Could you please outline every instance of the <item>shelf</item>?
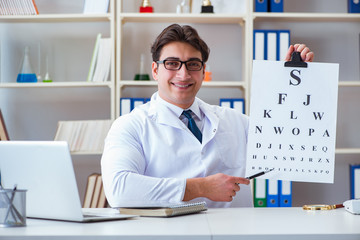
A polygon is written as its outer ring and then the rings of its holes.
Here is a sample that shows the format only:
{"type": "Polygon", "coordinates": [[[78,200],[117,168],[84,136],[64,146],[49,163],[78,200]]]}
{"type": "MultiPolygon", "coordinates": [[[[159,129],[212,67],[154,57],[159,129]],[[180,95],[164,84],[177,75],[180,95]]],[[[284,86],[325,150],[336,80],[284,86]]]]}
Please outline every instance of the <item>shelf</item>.
{"type": "Polygon", "coordinates": [[[288,13],[284,12],[286,13],[253,13],[253,17],[255,21],[258,20],[269,21],[267,20],[271,19],[271,21],[277,20],[282,21],[307,21],[311,22],[316,21],[330,21],[343,22],[360,21],[360,14],[338,13],[288,13]]]}
{"type": "Polygon", "coordinates": [[[43,22],[94,22],[92,21],[97,22],[102,21],[107,22],[111,20],[111,14],[84,14],[81,13],[77,14],[50,14],[28,15],[4,15],[0,16],[0,22],[12,22],[16,23],[43,22]]]}
{"type": "Polygon", "coordinates": [[[194,23],[217,24],[243,24],[245,21],[245,15],[241,14],[235,15],[236,14],[229,15],[231,14],[187,14],[165,13],[121,13],[119,17],[120,17],[121,21],[126,22],[158,23],[159,22],[175,22],[180,23],[189,22],[194,23]]]}
{"type": "Polygon", "coordinates": [[[360,81],[339,81],[339,86],[346,87],[360,87],[360,81]]]}
{"type": "Polygon", "coordinates": [[[335,154],[360,154],[360,148],[338,148],[335,150],[335,154]]]}
{"type": "Polygon", "coordinates": [[[38,82],[34,83],[0,83],[0,88],[47,88],[68,87],[107,87],[111,88],[112,84],[111,82],[55,82],[47,83],[41,82],[38,82]]]}
{"type": "MultiPolygon", "coordinates": [[[[242,88],[242,89],[246,88],[246,83],[238,81],[213,81],[211,82],[203,82],[202,86],[205,87],[225,87],[223,88],[231,87],[235,87],[242,88]]],[[[157,87],[157,81],[140,81],[128,80],[118,81],[120,89],[121,88],[124,87],[137,87],[141,86],[148,87],[157,87]]]]}

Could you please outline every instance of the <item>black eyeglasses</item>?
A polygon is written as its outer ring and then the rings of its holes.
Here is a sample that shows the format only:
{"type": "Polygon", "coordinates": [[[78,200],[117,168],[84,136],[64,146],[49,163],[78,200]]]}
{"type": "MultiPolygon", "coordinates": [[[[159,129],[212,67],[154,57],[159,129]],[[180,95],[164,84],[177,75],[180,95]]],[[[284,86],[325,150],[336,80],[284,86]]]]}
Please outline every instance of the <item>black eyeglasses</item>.
{"type": "Polygon", "coordinates": [[[181,69],[182,65],[185,64],[187,70],[190,71],[199,71],[203,68],[204,62],[198,59],[191,59],[187,61],[174,60],[170,59],[164,59],[166,60],[158,61],[156,62],[159,64],[164,64],[165,69],[173,71],[177,71],[177,70],[181,69]]]}

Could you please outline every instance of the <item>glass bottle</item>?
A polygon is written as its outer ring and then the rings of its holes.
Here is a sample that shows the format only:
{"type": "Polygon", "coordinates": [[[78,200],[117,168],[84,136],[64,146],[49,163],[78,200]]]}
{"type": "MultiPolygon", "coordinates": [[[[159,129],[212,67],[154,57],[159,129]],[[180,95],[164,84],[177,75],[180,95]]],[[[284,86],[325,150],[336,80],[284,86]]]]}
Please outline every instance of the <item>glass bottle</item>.
{"type": "Polygon", "coordinates": [[[37,82],[37,77],[32,68],[30,62],[29,53],[30,49],[29,46],[26,46],[24,50],[24,55],[23,59],[18,76],[17,77],[17,82],[21,83],[26,82],[37,82]]]}
{"type": "Polygon", "coordinates": [[[139,73],[136,74],[134,78],[134,80],[150,80],[149,74],[145,73],[145,55],[143,54],[141,54],[140,61],[140,69],[139,73]]]}

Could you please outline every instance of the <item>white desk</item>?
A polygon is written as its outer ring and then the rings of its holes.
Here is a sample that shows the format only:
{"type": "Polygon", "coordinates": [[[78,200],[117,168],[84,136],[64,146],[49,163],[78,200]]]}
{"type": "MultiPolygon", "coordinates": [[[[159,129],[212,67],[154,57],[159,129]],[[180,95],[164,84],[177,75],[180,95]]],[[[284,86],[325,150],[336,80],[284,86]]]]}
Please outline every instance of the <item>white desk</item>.
{"type": "Polygon", "coordinates": [[[94,223],[76,223],[31,219],[27,219],[27,226],[16,228],[0,228],[0,239],[119,239],[123,240],[152,239],[156,240],[167,239],[230,239],[299,239],[324,239],[328,240],[335,239],[345,240],[349,239],[360,240],[360,215],[353,215],[342,209],[327,211],[308,212],[298,208],[233,208],[231,209],[210,209],[206,212],[198,214],[168,218],[143,218],[137,217],[133,219],[94,223]]]}

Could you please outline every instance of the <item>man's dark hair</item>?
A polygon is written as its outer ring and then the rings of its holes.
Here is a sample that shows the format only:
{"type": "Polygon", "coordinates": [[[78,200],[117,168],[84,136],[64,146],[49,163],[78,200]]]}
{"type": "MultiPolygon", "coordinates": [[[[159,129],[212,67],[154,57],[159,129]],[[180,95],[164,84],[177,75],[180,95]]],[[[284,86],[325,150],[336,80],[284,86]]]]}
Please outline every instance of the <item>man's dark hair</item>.
{"type": "Polygon", "coordinates": [[[181,42],[188,43],[196,49],[200,51],[202,56],[202,61],[205,62],[207,61],[209,56],[210,50],[206,43],[201,39],[197,32],[193,27],[186,25],[181,26],[177,24],[172,24],[163,30],[160,34],[156,39],[151,48],[151,50],[153,61],[158,61],[163,47],[167,44],[173,42],[181,42]]]}

